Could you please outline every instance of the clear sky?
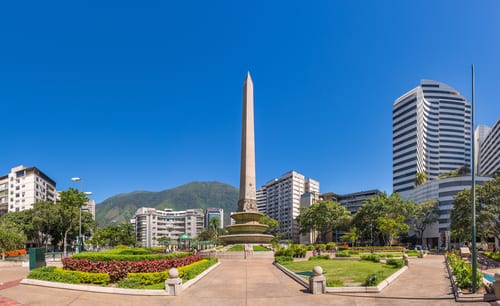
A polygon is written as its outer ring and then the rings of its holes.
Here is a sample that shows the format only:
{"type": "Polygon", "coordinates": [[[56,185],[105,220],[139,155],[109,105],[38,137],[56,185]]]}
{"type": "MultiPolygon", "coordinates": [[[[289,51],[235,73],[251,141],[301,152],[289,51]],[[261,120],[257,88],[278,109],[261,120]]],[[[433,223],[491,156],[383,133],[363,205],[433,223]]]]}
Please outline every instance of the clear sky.
{"type": "Polygon", "coordinates": [[[476,122],[491,125],[500,117],[500,2],[495,0],[473,1],[227,1],[4,1],[0,6],[0,113],[2,126],[0,160],[0,174],[6,174],[16,165],[36,166],[56,181],[58,190],[79,186],[69,180],[76,176],[83,178],[83,190],[92,192],[97,203],[116,194],[140,190],[159,191],[194,181],[220,181],[237,187],[239,183],[242,87],[247,70],[251,72],[255,87],[256,182],[260,186],[292,169],[320,181],[322,192],[346,193],[377,188],[392,192],[392,105],[396,98],[418,85],[423,78],[445,82],[471,99],[471,63],[476,65],[476,122]]]}

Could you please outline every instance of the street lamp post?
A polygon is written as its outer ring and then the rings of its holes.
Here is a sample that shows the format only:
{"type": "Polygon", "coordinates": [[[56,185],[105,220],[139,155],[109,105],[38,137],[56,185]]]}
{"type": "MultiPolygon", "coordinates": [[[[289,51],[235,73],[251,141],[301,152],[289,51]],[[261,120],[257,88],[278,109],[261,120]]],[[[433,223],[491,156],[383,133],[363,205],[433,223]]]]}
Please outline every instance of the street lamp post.
{"type": "MultiPolygon", "coordinates": [[[[80,253],[82,248],[82,206],[80,206],[79,213],[79,233],[77,239],[77,252],[80,253]]],[[[74,182],[76,182],[80,181],[82,192],[87,196],[88,195],[92,195],[92,192],[84,192],[83,189],[83,182],[81,178],[79,177],[74,177],[70,179],[74,182]]]]}

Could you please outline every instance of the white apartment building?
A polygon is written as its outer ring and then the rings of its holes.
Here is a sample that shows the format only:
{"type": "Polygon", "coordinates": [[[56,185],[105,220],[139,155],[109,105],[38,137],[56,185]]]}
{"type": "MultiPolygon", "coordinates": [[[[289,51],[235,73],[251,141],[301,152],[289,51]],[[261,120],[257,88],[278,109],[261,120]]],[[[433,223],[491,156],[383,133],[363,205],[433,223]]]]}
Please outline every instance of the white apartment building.
{"type": "Polygon", "coordinates": [[[8,212],[20,211],[32,208],[33,204],[40,201],[48,201],[55,202],[57,198],[56,187],[56,182],[49,177],[37,168],[35,167],[26,167],[21,165],[11,169],[11,172],[6,175],[0,177],[0,214],[8,212]]]}
{"type": "Polygon", "coordinates": [[[299,227],[296,218],[300,214],[301,196],[306,193],[315,193],[319,194],[320,185],[318,181],[311,179],[307,179],[301,174],[294,171],[290,171],[279,178],[270,181],[263,186],[261,190],[264,190],[266,200],[265,211],[268,216],[278,221],[280,226],[280,232],[284,235],[284,239],[291,239],[297,242],[299,241],[299,227]]]}
{"type": "Polygon", "coordinates": [[[479,165],[480,165],[480,154],[481,146],[487,136],[491,130],[491,128],[485,125],[478,125],[475,130],[474,133],[474,142],[475,148],[474,161],[476,166],[475,170],[475,174],[477,175],[481,173],[479,165]]]}
{"type": "MultiPolygon", "coordinates": [[[[320,196],[319,192],[309,192],[301,195],[300,203],[300,207],[309,207],[316,203],[320,200],[320,196]]],[[[315,243],[318,236],[318,232],[314,231],[312,231],[308,233],[299,233],[299,243],[302,244],[313,244],[315,243]]],[[[319,189],[319,184],[318,186],[318,191],[319,189]]]]}
{"type": "Polygon", "coordinates": [[[259,212],[260,212],[267,215],[267,193],[265,187],[263,186],[262,188],[256,191],[257,208],[259,212]]]}
{"type": "MultiPolygon", "coordinates": [[[[472,180],[471,176],[458,176],[448,178],[429,181],[411,190],[400,193],[404,200],[412,200],[418,203],[428,200],[437,200],[439,205],[440,215],[438,222],[427,227],[423,233],[423,237],[427,244],[431,246],[436,246],[448,249],[450,233],[451,217],[451,211],[454,205],[453,200],[457,193],[471,188],[472,180]]],[[[493,178],[489,177],[482,177],[478,176],[476,179],[476,184],[481,185],[493,178]]]]}
{"type": "Polygon", "coordinates": [[[480,143],[479,150],[479,167],[478,167],[480,175],[493,175],[500,172],[500,118],[493,127],[480,143]]]}
{"type": "Polygon", "coordinates": [[[182,235],[186,234],[191,238],[195,238],[204,230],[204,214],[203,209],[190,209],[183,211],[175,211],[171,209],[159,210],[153,208],[141,207],[136,212],[131,222],[135,227],[137,241],[144,247],[152,247],[161,245],[157,239],[161,237],[168,237],[172,241],[178,241],[182,235]]]}
{"type": "Polygon", "coordinates": [[[395,100],[393,107],[393,188],[394,192],[404,192],[414,188],[416,173],[424,172],[429,180],[437,179],[441,173],[453,171],[465,165],[469,165],[471,158],[470,154],[471,140],[471,119],[470,106],[465,98],[455,89],[443,83],[430,80],[422,80],[420,85],[395,100]]]}

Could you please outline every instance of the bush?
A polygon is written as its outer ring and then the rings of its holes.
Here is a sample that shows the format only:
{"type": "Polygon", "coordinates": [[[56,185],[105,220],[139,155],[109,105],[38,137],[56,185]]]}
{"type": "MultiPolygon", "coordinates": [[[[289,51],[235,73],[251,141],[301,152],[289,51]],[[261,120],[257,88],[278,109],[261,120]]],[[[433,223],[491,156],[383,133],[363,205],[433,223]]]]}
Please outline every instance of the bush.
{"type": "Polygon", "coordinates": [[[484,255],[498,262],[500,262],[500,252],[484,252],[484,255]]]}
{"type": "Polygon", "coordinates": [[[337,257],[351,257],[350,251],[341,251],[339,252],[338,252],[334,255],[337,257]]]}
{"type": "Polygon", "coordinates": [[[317,256],[313,256],[308,259],[311,260],[317,260],[326,259],[330,259],[330,256],[328,255],[319,255],[317,256]]]}
{"type": "Polygon", "coordinates": [[[380,256],[375,254],[368,254],[370,255],[365,255],[361,256],[361,260],[363,260],[375,262],[377,263],[380,262],[380,256]]]}
{"type": "Polygon", "coordinates": [[[50,267],[45,267],[32,270],[28,276],[28,278],[57,282],[76,284],[84,283],[91,284],[98,284],[105,285],[109,283],[110,279],[109,275],[106,273],[93,273],[74,271],[63,270],[62,268],[50,267]]]}
{"type": "Polygon", "coordinates": [[[355,250],[350,250],[347,252],[351,255],[359,255],[360,252],[355,250]]]}
{"type": "Polygon", "coordinates": [[[368,275],[364,283],[365,286],[376,286],[381,281],[381,277],[380,273],[375,273],[368,275]]]}
{"type": "Polygon", "coordinates": [[[336,243],[334,242],[328,242],[326,245],[326,250],[335,250],[336,248],[336,243]]]}
{"type": "Polygon", "coordinates": [[[179,268],[179,277],[182,277],[184,283],[185,282],[194,278],[201,273],[213,265],[217,262],[217,258],[213,258],[209,259],[205,259],[179,268]]]}
{"type": "Polygon", "coordinates": [[[293,258],[290,256],[275,256],[275,259],[274,257],[275,262],[282,264],[281,263],[289,262],[293,262],[293,258]]]}
{"type": "Polygon", "coordinates": [[[164,254],[121,254],[122,251],[126,253],[129,252],[133,253],[137,251],[133,251],[125,250],[119,251],[112,250],[108,252],[86,252],[72,255],[72,259],[86,259],[92,261],[106,261],[106,262],[123,260],[121,261],[134,261],[134,262],[150,260],[160,260],[167,259],[180,258],[187,257],[193,254],[189,252],[178,253],[164,254]]]}
{"type": "MultiPolygon", "coordinates": [[[[462,289],[472,289],[472,269],[471,265],[463,261],[458,255],[454,254],[448,254],[447,257],[449,263],[451,267],[457,283],[458,287],[462,289]]],[[[477,277],[477,284],[483,284],[482,279],[482,273],[478,269],[476,273],[477,277]]]]}
{"type": "Polygon", "coordinates": [[[396,268],[400,268],[403,267],[404,263],[405,262],[401,259],[396,259],[392,258],[387,260],[386,264],[392,266],[396,268]]]}

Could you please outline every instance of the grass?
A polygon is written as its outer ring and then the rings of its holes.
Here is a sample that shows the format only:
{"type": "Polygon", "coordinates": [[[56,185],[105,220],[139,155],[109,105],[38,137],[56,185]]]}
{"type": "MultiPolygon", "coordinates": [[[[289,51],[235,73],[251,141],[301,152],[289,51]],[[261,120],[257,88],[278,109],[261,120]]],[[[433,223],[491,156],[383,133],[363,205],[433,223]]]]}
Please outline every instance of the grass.
{"type": "Polygon", "coordinates": [[[244,246],[242,245],[235,245],[233,246],[226,251],[230,252],[239,252],[244,251],[244,246]]]}
{"type": "MultiPolygon", "coordinates": [[[[245,249],[244,245],[235,245],[233,246],[226,251],[230,252],[240,252],[245,250],[245,249]]],[[[254,245],[253,247],[253,251],[269,251],[269,249],[259,245],[254,245]]]]}
{"type": "Polygon", "coordinates": [[[311,274],[312,268],[318,265],[322,267],[329,286],[343,286],[355,283],[358,285],[364,284],[368,276],[374,274],[380,274],[380,281],[391,275],[399,269],[389,265],[367,261],[341,260],[316,260],[314,261],[284,262],[282,265],[303,277],[307,280],[311,274]]]}
{"type": "Polygon", "coordinates": [[[254,245],[253,247],[253,251],[271,251],[267,248],[259,245],[254,245]]]}

